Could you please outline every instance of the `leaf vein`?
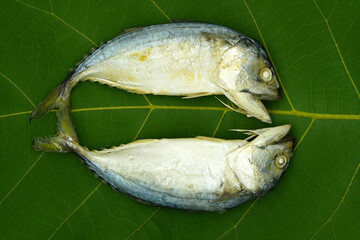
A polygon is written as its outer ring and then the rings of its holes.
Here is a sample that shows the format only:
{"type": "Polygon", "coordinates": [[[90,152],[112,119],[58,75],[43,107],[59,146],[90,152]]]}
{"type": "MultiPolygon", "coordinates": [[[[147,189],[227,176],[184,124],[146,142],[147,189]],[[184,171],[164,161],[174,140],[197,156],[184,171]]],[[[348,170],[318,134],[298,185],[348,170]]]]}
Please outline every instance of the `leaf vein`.
{"type": "Polygon", "coordinates": [[[143,223],[134,231],[127,237],[124,239],[127,240],[130,238],[137,232],[151,219],[161,208],[162,207],[158,207],[143,223]]]}
{"type": "Polygon", "coordinates": [[[173,22],[163,10],[157,5],[155,1],[151,0],[150,0],[161,13],[172,23],[173,22]]]}
{"type": "Polygon", "coordinates": [[[44,13],[52,15],[51,14],[53,13],[36,7],[26,3],[19,0],[14,0],[17,2],[24,5],[25,6],[26,6],[30,8],[44,13]]]}
{"type": "Polygon", "coordinates": [[[146,95],[144,93],[143,96],[148,103],[148,104],[150,107],[153,106],[153,105],[146,95]]]}
{"type": "Polygon", "coordinates": [[[251,210],[259,199],[259,197],[257,197],[250,206],[240,218],[235,224],[226,231],[219,237],[216,239],[218,240],[222,238],[231,231],[234,230],[236,231],[237,226],[238,226],[251,210]]]}
{"type": "Polygon", "coordinates": [[[21,87],[19,87],[9,78],[1,72],[0,71],[0,75],[4,77],[7,80],[17,89],[19,90],[17,91],[21,91],[20,92],[30,103],[34,108],[36,107],[29,97],[26,95],[24,91],[19,88],[21,87]]]}
{"type": "Polygon", "coordinates": [[[224,118],[226,113],[227,113],[227,111],[223,111],[222,115],[212,135],[213,138],[215,136],[224,118]]]}
{"type": "Polygon", "coordinates": [[[137,139],[140,133],[145,125],[151,114],[153,110],[154,109],[150,109],[145,119],[142,124],[133,140],[134,141],[137,139]]]}
{"type": "Polygon", "coordinates": [[[337,0],[332,9],[328,17],[327,16],[327,20],[330,19],[330,18],[332,15],[338,4],[338,0],[337,0]]]}
{"type": "Polygon", "coordinates": [[[0,115],[0,118],[4,118],[14,116],[20,115],[29,114],[33,111],[30,110],[28,111],[20,112],[12,113],[8,114],[0,115]]]}
{"type": "Polygon", "coordinates": [[[17,187],[20,183],[28,174],[33,168],[42,157],[43,156],[45,152],[42,152],[38,158],[36,160],[25,173],[20,179],[13,187],[5,196],[0,202],[0,205],[6,200],[17,187]]]}
{"type": "Polygon", "coordinates": [[[340,59],[349,78],[357,94],[359,99],[360,99],[360,95],[359,90],[358,90],[356,85],[351,75],[343,58],[342,54],[340,50],[337,42],[334,36],[331,28],[329,24],[328,20],[324,15],[320,8],[315,0],[313,0],[314,3],[316,7],[320,13],[325,22],[327,26],[327,28],[334,43],[337,51],[339,55],[340,59]]]}
{"type": "Polygon", "coordinates": [[[313,117],[308,127],[305,131],[304,133],[297,144],[296,145],[294,149],[294,151],[297,149],[300,144],[307,134],[310,129],[313,125],[316,119],[314,118],[313,117]]]}
{"type": "MultiPolygon", "coordinates": [[[[82,112],[93,111],[114,110],[137,109],[151,109],[156,110],[154,109],[177,110],[193,110],[216,111],[232,111],[225,107],[220,107],[188,106],[176,106],[154,105],[150,106],[146,105],[144,106],[120,106],[98,107],[94,107],[73,109],[72,112],[82,112]]],[[[350,114],[329,114],[306,112],[301,111],[277,110],[269,110],[269,114],[270,113],[278,115],[283,115],[296,116],[310,118],[326,120],[360,120],[360,115],[350,114]]],[[[32,112],[32,110],[28,111],[18,112],[1,115],[0,114],[0,118],[12,117],[13,116],[28,114],[32,112]]],[[[56,112],[58,110],[52,110],[52,112],[56,112]]]]}
{"type": "Polygon", "coordinates": [[[334,223],[330,222],[331,227],[334,237],[335,240],[337,239],[336,234],[334,229],[333,224],[334,223]]]}
{"type": "Polygon", "coordinates": [[[320,228],[316,231],[315,232],[310,239],[314,239],[315,236],[330,222],[340,207],[344,201],[355,178],[360,168],[360,161],[348,185],[339,203],[328,219],[322,224],[320,228]]]}
{"type": "Polygon", "coordinates": [[[52,0],[49,0],[49,1],[51,12],[54,12],[53,7],[52,0]]]}
{"type": "Polygon", "coordinates": [[[56,233],[63,225],[65,223],[66,223],[69,218],[84,204],[97,190],[102,184],[103,183],[101,180],[100,182],[92,191],[73,211],[65,218],[55,230],[50,236],[48,239],[51,239],[56,233]]]}
{"type": "MultiPolygon", "coordinates": [[[[340,44],[350,30],[355,22],[356,18],[359,16],[360,10],[359,8],[359,10],[356,14],[352,22],[347,29],[343,35],[343,36],[338,42],[338,44],[340,44]]],[[[353,46],[355,47],[358,45],[353,46]]],[[[351,50],[350,52],[352,52],[351,50]]]]}
{"type": "Polygon", "coordinates": [[[23,2],[19,0],[14,0],[17,2],[32,9],[39,11],[52,16],[64,24],[77,33],[93,44],[94,46],[99,47],[99,45],[97,44],[83,33],[78,30],[74,27],[58,16],[54,13],[52,3],[50,0],[52,12],[47,11],[33,6],[29,4],[23,2]]]}

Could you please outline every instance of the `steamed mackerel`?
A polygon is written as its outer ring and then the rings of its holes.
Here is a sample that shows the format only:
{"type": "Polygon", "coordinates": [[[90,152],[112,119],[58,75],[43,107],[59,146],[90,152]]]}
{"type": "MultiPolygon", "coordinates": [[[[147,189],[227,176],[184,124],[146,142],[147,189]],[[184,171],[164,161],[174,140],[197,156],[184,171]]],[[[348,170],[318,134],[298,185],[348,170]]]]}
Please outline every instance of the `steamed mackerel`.
{"type": "Polygon", "coordinates": [[[288,166],[293,150],[294,139],[284,137],[290,129],[290,125],[247,131],[250,137],[244,140],[226,140],[206,137],[171,139],[158,139],[140,140],[121,146],[99,151],[91,151],[79,144],[75,135],[67,134],[68,119],[61,116],[62,112],[58,112],[59,120],[59,136],[47,138],[34,138],[33,149],[44,151],[73,152],[83,159],[90,169],[115,188],[120,191],[142,201],[159,206],[190,210],[211,211],[222,211],[226,209],[235,207],[244,202],[263,195],[272,189],[288,166]]]}
{"type": "Polygon", "coordinates": [[[129,31],[109,41],[100,47],[83,61],[76,69],[74,74],[67,80],[54,89],[32,113],[30,119],[41,117],[55,107],[61,108],[64,99],[69,98],[72,88],[80,81],[90,80],[136,93],[143,94],[182,96],[189,98],[210,95],[224,95],[238,107],[234,110],[270,123],[271,119],[266,109],[260,100],[277,100],[280,96],[279,83],[272,65],[264,48],[256,41],[238,32],[223,26],[204,23],[173,23],[150,26],[129,31]]]}

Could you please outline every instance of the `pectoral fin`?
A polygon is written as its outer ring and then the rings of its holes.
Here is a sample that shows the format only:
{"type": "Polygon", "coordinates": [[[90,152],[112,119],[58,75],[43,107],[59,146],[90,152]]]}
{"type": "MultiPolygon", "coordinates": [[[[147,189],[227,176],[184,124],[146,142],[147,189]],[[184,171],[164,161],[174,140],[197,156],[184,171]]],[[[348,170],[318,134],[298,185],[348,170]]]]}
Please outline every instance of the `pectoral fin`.
{"type": "Polygon", "coordinates": [[[200,97],[212,95],[209,93],[195,93],[193,94],[188,94],[188,95],[181,98],[185,99],[188,99],[200,97]]]}
{"type": "Polygon", "coordinates": [[[120,36],[127,33],[134,32],[134,31],[142,29],[144,27],[132,27],[134,28],[130,28],[126,29],[117,36],[120,36]]]}
{"type": "Polygon", "coordinates": [[[259,135],[265,131],[267,129],[265,128],[263,129],[250,130],[242,129],[230,129],[230,131],[234,131],[243,133],[244,134],[252,136],[253,135],[259,135]]]}
{"type": "Polygon", "coordinates": [[[215,142],[222,142],[226,140],[210,137],[202,136],[198,136],[195,138],[202,140],[210,141],[215,142]]]}
{"type": "Polygon", "coordinates": [[[237,109],[234,108],[228,104],[224,102],[220,99],[216,97],[215,97],[218,101],[228,108],[236,112],[238,112],[245,115],[247,114],[245,111],[239,108],[237,109]]]}

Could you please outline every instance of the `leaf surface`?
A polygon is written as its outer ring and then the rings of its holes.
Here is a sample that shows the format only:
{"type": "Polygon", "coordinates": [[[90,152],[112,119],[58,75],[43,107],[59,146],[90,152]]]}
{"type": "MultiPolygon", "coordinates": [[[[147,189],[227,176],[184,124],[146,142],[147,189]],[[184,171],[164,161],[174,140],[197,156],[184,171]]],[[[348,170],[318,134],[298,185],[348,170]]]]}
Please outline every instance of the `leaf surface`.
{"type": "MultiPolygon", "coordinates": [[[[0,232],[3,239],[172,239],[353,239],[360,235],[360,177],[358,173],[360,165],[360,93],[360,57],[360,2],[355,0],[305,1],[257,1],[253,0],[233,1],[171,1],[158,0],[120,1],[62,1],[2,0],[0,4],[0,110],[0,159],[2,172],[0,176],[0,232]],[[46,136],[56,133],[56,118],[54,112],[29,124],[28,119],[30,112],[53,88],[66,78],[69,69],[74,67],[90,50],[113,38],[125,29],[129,28],[169,22],[171,18],[214,23],[230,27],[258,40],[268,49],[282,83],[283,100],[265,103],[273,119],[273,126],[290,123],[292,127],[291,134],[297,138],[297,146],[289,168],[273,191],[264,196],[222,213],[187,212],[144,205],[114,190],[95,176],[76,156],[69,154],[35,152],[30,148],[33,136],[46,136]]],[[[175,137],[214,136],[221,138],[244,138],[240,133],[227,131],[234,128],[251,129],[270,126],[259,121],[228,110],[212,96],[186,100],[176,97],[138,95],[95,83],[83,82],[73,90],[73,117],[81,144],[92,149],[100,149],[127,143],[137,139],[175,137]]]]}

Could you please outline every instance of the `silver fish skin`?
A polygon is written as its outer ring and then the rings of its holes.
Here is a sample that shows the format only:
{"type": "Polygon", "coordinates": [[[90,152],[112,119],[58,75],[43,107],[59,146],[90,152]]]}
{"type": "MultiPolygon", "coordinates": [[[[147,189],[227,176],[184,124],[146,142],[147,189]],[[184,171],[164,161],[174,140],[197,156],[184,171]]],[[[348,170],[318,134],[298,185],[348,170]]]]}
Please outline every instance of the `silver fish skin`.
{"type": "Polygon", "coordinates": [[[120,191],[135,198],[158,206],[200,211],[221,211],[235,207],[244,202],[266,193],[276,185],[280,177],[288,166],[293,150],[294,139],[284,137],[290,131],[290,124],[277,127],[268,128],[251,131],[247,131],[251,136],[244,140],[226,140],[206,137],[171,139],[158,139],[140,140],[121,146],[99,151],[91,151],[81,146],[68,135],[61,135],[57,137],[46,139],[35,139],[33,147],[38,150],[66,152],[74,152],[98,175],[108,183],[120,191]]]}
{"type": "Polygon", "coordinates": [[[77,67],[73,76],[53,90],[33,112],[29,120],[40,117],[55,107],[61,107],[66,98],[70,98],[71,89],[80,81],[90,80],[140,94],[147,94],[181,96],[188,98],[210,95],[216,95],[223,94],[239,108],[234,110],[250,116],[255,117],[265,122],[272,123],[268,112],[260,100],[276,100],[280,98],[279,84],[274,69],[264,48],[256,41],[238,32],[223,26],[213,24],[189,22],[191,23],[176,23],[155,25],[142,28],[122,34],[104,44],[89,56],[77,67]]]}

